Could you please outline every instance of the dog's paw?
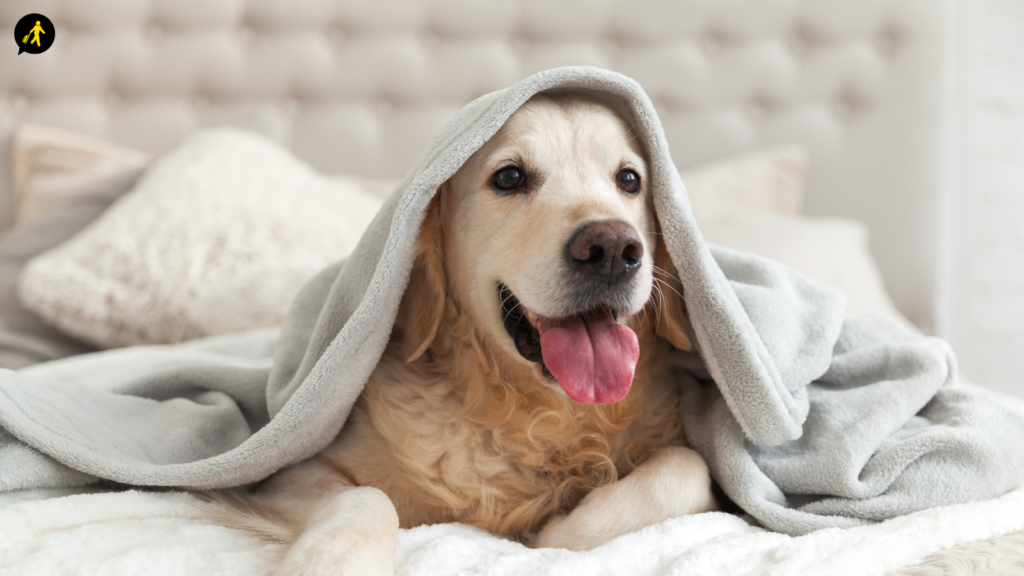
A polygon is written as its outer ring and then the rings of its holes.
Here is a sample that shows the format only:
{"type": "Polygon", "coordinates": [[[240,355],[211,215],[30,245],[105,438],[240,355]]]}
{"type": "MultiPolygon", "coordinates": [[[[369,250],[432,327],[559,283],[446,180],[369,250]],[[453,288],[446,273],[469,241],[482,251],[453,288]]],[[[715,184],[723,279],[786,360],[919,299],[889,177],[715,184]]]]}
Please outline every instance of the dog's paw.
{"type": "Polygon", "coordinates": [[[707,466],[702,457],[691,449],[682,446],[662,449],[624,479],[596,489],[586,496],[569,515],[556,517],[550,520],[532,542],[533,547],[563,548],[576,551],[593,549],[617,537],[672,518],[685,515],[717,510],[717,504],[711,491],[711,481],[707,466]]]}
{"type": "Polygon", "coordinates": [[[394,572],[394,544],[387,542],[381,542],[379,538],[368,538],[364,535],[349,533],[325,532],[305,534],[293,545],[274,574],[278,576],[392,576],[394,572]]]}
{"type": "Polygon", "coordinates": [[[601,525],[590,523],[578,516],[563,515],[552,518],[532,540],[529,545],[534,548],[558,548],[579,551],[594,549],[619,535],[619,531],[610,528],[606,525],[601,525]]]}
{"type": "Polygon", "coordinates": [[[375,488],[361,487],[344,490],[322,504],[314,520],[289,549],[277,571],[275,576],[392,576],[394,572],[394,558],[399,520],[392,503],[384,493],[375,488]]]}
{"type": "Polygon", "coordinates": [[[565,514],[550,518],[540,532],[533,535],[528,542],[529,546],[533,548],[559,548],[572,549],[571,534],[562,527],[568,518],[565,514]]]}

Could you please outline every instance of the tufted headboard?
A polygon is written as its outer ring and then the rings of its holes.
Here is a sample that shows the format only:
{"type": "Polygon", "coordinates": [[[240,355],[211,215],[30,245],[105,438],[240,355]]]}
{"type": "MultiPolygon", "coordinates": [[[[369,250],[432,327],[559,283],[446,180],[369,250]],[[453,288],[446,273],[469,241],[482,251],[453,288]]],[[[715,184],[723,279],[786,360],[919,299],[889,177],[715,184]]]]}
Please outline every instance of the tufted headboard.
{"type": "Polygon", "coordinates": [[[566,64],[591,64],[616,70],[636,78],[650,94],[664,123],[675,161],[681,166],[773,144],[801,143],[810,150],[807,214],[854,217],[870,225],[873,250],[894,299],[904,313],[928,331],[932,322],[941,144],[943,19],[939,0],[233,0],[3,0],[0,9],[0,119],[0,171],[9,181],[7,134],[21,120],[78,130],[153,152],[165,151],[198,127],[256,119],[320,171],[401,177],[436,131],[465,102],[537,71],[566,64]],[[19,17],[32,11],[45,14],[56,24],[56,43],[45,55],[19,55],[9,35],[19,17]]]}

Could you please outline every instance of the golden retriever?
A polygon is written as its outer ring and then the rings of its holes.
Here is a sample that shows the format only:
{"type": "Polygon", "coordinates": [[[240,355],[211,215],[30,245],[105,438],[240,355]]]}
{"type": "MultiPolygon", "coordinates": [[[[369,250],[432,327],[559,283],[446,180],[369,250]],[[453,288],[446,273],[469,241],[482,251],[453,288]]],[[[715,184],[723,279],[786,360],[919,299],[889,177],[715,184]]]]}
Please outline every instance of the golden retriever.
{"type": "Polygon", "coordinates": [[[419,232],[412,275],[388,346],[338,437],[316,457],[278,472],[220,518],[289,544],[279,574],[391,574],[398,527],[460,521],[542,547],[586,549],[667,518],[717,509],[707,468],[701,456],[686,446],[679,415],[680,401],[668,361],[670,348],[692,349],[680,286],[659,234],[649,187],[645,153],[626,121],[606,106],[578,95],[534,96],[437,192],[419,232]]]}

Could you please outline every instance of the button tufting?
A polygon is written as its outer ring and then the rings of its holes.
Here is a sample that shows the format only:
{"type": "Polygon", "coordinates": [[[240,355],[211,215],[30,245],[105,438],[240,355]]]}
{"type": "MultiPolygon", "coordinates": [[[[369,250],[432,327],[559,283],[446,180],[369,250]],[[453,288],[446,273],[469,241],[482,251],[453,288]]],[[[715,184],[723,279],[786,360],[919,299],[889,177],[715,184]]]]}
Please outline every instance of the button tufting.
{"type": "Polygon", "coordinates": [[[513,49],[518,52],[526,52],[530,47],[531,43],[529,39],[525,35],[521,34],[515,34],[511,39],[510,43],[513,49]]]}
{"type": "Polygon", "coordinates": [[[341,24],[336,24],[329,29],[328,36],[329,40],[337,44],[343,44],[348,38],[348,34],[345,28],[341,24]]]}
{"type": "Polygon", "coordinates": [[[151,23],[146,29],[146,37],[151,40],[156,41],[163,40],[165,33],[163,26],[158,23],[151,23]]]}
{"type": "Polygon", "coordinates": [[[283,99],[280,104],[281,108],[286,115],[292,116],[296,115],[301,111],[302,107],[300,100],[296,97],[292,97],[283,99]]]}
{"type": "Polygon", "coordinates": [[[894,56],[901,41],[902,33],[894,26],[887,26],[874,35],[874,43],[879,52],[885,57],[890,58],[894,56]]]}
{"type": "Polygon", "coordinates": [[[867,102],[865,98],[851,89],[847,88],[838,95],[834,104],[833,109],[836,116],[843,120],[849,120],[855,116],[858,112],[867,106],[867,102]]]}
{"type": "Polygon", "coordinates": [[[703,51],[709,56],[714,56],[721,52],[723,45],[723,39],[720,34],[712,30],[707,32],[701,36],[698,42],[703,51]]]}
{"type": "Polygon", "coordinates": [[[390,98],[383,96],[378,96],[373,101],[372,105],[375,112],[380,115],[390,114],[394,109],[394,103],[390,98]]]}
{"type": "Polygon", "coordinates": [[[846,121],[852,118],[854,113],[853,109],[849,102],[843,100],[839,100],[833,104],[833,111],[836,116],[842,120],[846,121]]]}
{"type": "Polygon", "coordinates": [[[10,97],[11,102],[11,106],[16,110],[21,110],[27,107],[29,103],[29,99],[24,93],[18,92],[13,92],[10,97]]]}
{"type": "Polygon", "coordinates": [[[247,44],[251,44],[254,42],[256,35],[254,30],[251,26],[242,25],[237,28],[236,32],[237,36],[243,43],[247,44]]]}
{"type": "Polygon", "coordinates": [[[810,39],[804,28],[798,28],[788,35],[786,39],[786,45],[792,53],[798,57],[805,55],[808,51],[810,47],[810,39]]]}
{"type": "Polygon", "coordinates": [[[117,92],[112,91],[108,92],[104,98],[104,102],[107,107],[117,107],[123,104],[123,97],[117,92]]]}
{"type": "Polygon", "coordinates": [[[424,45],[429,48],[437,48],[441,45],[442,41],[441,35],[436,30],[430,29],[426,29],[422,32],[421,39],[424,45]]]}
{"type": "Polygon", "coordinates": [[[755,97],[748,102],[746,106],[746,112],[748,117],[753,121],[759,121],[764,119],[769,113],[770,106],[767,100],[762,97],[755,97]]]}

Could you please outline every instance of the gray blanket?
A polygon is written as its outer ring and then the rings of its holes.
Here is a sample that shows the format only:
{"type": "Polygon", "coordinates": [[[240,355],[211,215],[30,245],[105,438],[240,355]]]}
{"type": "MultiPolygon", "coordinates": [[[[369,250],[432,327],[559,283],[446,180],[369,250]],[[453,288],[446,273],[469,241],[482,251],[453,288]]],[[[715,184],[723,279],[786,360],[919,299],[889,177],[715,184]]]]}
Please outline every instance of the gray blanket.
{"type": "Polygon", "coordinates": [[[707,458],[715,478],[731,498],[768,528],[792,534],[877,521],[924,508],[998,496],[1024,481],[1024,417],[983,395],[950,387],[956,369],[953,355],[944,341],[917,335],[889,320],[868,316],[844,317],[844,295],[768,259],[706,245],[697,227],[655,111],[640,86],[626,77],[590,67],[552,69],[466,105],[443,129],[375,219],[350,258],[320,273],[299,295],[274,346],[272,363],[257,357],[270,354],[265,340],[256,352],[225,352],[232,339],[78,357],[22,373],[0,370],[0,490],[82,484],[100,478],[136,485],[218,488],[257,481],[324,448],[338,432],[384,348],[410,275],[414,239],[431,196],[532,94],[551,89],[579,90],[603,99],[631,119],[650,153],[651,190],[668,250],[679,272],[700,355],[679,355],[678,377],[685,396],[686,431],[691,444],[707,458]]]}

